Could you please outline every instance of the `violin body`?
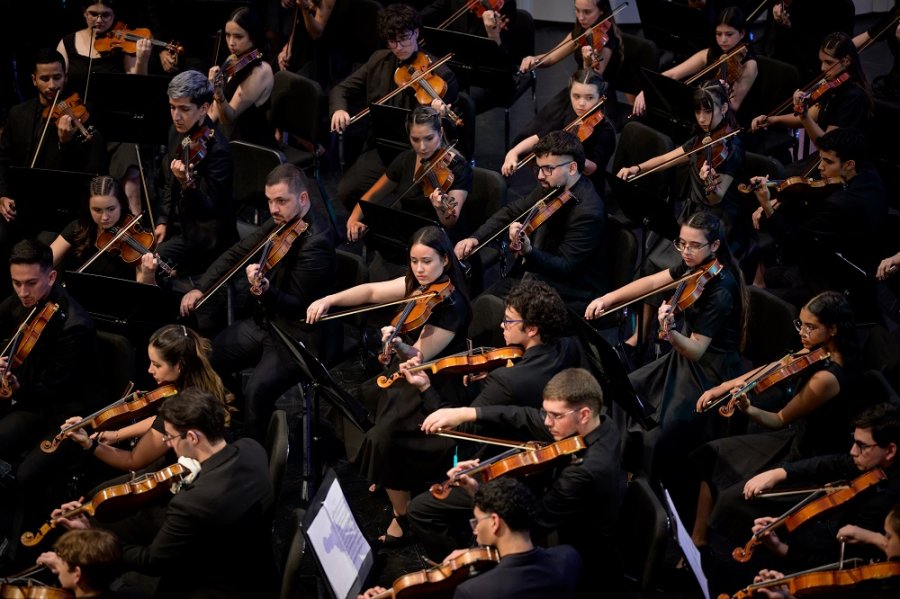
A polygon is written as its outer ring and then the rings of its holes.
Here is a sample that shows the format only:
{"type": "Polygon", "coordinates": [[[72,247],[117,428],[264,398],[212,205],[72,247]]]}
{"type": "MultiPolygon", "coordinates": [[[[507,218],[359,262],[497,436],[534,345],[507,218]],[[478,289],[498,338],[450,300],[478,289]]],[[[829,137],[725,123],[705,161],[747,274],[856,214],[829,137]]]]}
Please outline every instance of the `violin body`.
{"type": "Polygon", "coordinates": [[[423,194],[428,198],[437,189],[441,190],[441,210],[448,216],[453,214],[457,202],[447,194],[455,179],[454,173],[451,169],[451,163],[457,155],[449,149],[436,158],[422,162],[416,174],[415,179],[419,178],[419,172],[426,172],[422,181],[423,194]]]}
{"type": "Polygon", "coordinates": [[[9,384],[9,370],[16,369],[21,366],[24,361],[33,349],[50,320],[59,309],[59,304],[48,301],[37,315],[29,321],[27,325],[15,334],[19,337],[17,346],[12,356],[10,357],[6,371],[0,373],[0,398],[6,399],[11,397],[13,392],[9,384]]]}
{"type": "MultiPolygon", "coordinates": [[[[812,179],[796,176],[780,181],[768,181],[767,185],[771,190],[772,194],[783,201],[790,201],[796,199],[805,199],[811,201],[816,201],[827,196],[843,187],[845,182],[839,177],[830,177],[826,179],[812,179]]],[[[737,190],[743,193],[750,193],[760,188],[760,184],[748,184],[740,183],[737,190]]]]}
{"type": "MultiPolygon", "coordinates": [[[[513,252],[521,252],[526,235],[530,235],[571,200],[579,201],[570,190],[564,190],[560,187],[537,202],[525,217],[517,237],[509,242],[508,249],[513,252]]],[[[513,269],[518,257],[502,256],[501,276],[506,277],[513,269]]]]}
{"type": "Polygon", "coordinates": [[[374,599],[392,597],[396,599],[416,599],[420,597],[449,597],[457,586],[469,578],[492,568],[500,561],[500,555],[494,547],[477,547],[468,549],[462,554],[450,560],[446,563],[430,568],[398,577],[386,592],[378,595],[374,599]]]}
{"type": "Polygon", "coordinates": [[[452,294],[454,288],[451,281],[447,280],[418,288],[410,297],[419,298],[414,301],[407,302],[403,309],[393,318],[390,326],[394,326],[394,331],[384,344],[383,350],[378,358],[381,363],[385,365],[389,363],[393,354],[392,340],[399,334],[404,334],[423,326],[431,316],[431,311],[440,303],[452,294]]]}
{"type": "Polygon", "coordinates": [[[75,595],[65,589],[50,586],[36,585],[30,582],[23,584],[6,583],[0,584],[0,599],[74,599],[75,595]]]}
{"type": "MultiPolygon", "coordinates": [[[[503,366],[512,366],[512,360],[520,359],[524,352],[520,347],[486,348],[482,347],[457,355],[446,357],[409,369],[413,371],[427,370],[432,373],[461,374],[467,374],[486,371],[503,366]]],[[[379,387],[388,388],[395,382],[403,378],[403,374],[398,371],[389,376],[379,376],[376,382],[379,387]]]]}
{"type": "MultiPolygon", "coordinates": [[[[271,238],[268,251],[264,251],[264,256],[261,260],[260,267],[256,277],[257,281],[261,281],[287,254],[295,240],[308,229],[309,224],[298,217],[293,221],[292,225],[271,238]]],[[[262,292],[258,282],[251,286],[251,292],[255,295],[261,295],[262,292]]]]}
{"type": "MultiPolygon", "coordinates": [[[[446,94],[448,87],[446,82],[433,70],[424,74],[433,65],[431,60],[425,52],[418,51],[408,64],[402,65],[395,70],[394,81],[400,88],[411,87],[415,92],[416,101],[423,105],[430,105],[435,99],[440,99],[446,94]]],[[[452,111],[448,111],[447,116],[458,126],[463,124],[462,119],[452,111]]]]}
{"type": "MultiPolygon", "coordinates": [[[[884,580],[900,575],[900,562],[894,561],[888,561],[869,564],[853,568],[824,570],[819,568],[813,570],[783,577],[778,579],[752,584],[730,596],[731,599],[747,599],[760,596],[757,591],[764,588],[787,587],[789,594],[801,596],[812,595],[829,595],[833,593],[839,593],[847,587],[851,587],[865,582],[884,580]]],[[[720,594],[718,599],[729,599],[727,594],[720,594]]]]}
{"type": "Polygon", "coordinates": [[[605,20],[594,28],[589,35],[582,38],[578,41],[581,47],[589,47],[591,50],[591,69],[598,69],[602,61],[601,52],[609,41],[609,37],[608,33],[613,23],[611,20],[605,20]]]}
{"type": "Polygon", "coordinates": [[[601,123],[604,120],[605,116],[599,109],[597,111],[584,118],[578,125],[577,134],[578,139],[583,142],[593,134],[595,127],[601,123]]]}
{"type": "Polygon", "coordinates": [[[91,141],[95,132],[94,128],[84,125],[90,117],[90,115],[77,91],[63,100],[57,102],[51,106],[45,107],[42,112],[42,117],[46,119],[50,119],[52,123],[56,124],[61,116],[69,116],[78,130],[77,134],[81,141],[91,141]]]}
{"type": "Polygon", "coordinates": [[[196,176],[196,168],[206,155],[208,145],[213,139],[215,135],[215,130],[208,126],[204,126],[182,139],[182,161],[184,165],[187,178],[185,183],[185,187],[193,187],[195,183],[194,180],[196,176]]]}
{"type": "MultiPolygon", "coordinates": [[[[670,313],[676,314],[685,310],[696,302],[702,294],[706,285],[722,271],[724,267],[716,258],[694,270],[691,277],[681,282],[676,289],[669,301],[670,313]]],[[[668,326],[662,326],[659,332],[659,339],[665,339],[670,332],[668,326]]]]}
{"type": "Polygon", "coordinates": [[[810,106],[816,103],[828,92],[841,86],[849,80],[850,75],[846,70],[830,80],[826,79],[821,80],[815,88],[805,94],[799,104],[795,104],[793,109],[796,116],[803,114],[810,106]]]}

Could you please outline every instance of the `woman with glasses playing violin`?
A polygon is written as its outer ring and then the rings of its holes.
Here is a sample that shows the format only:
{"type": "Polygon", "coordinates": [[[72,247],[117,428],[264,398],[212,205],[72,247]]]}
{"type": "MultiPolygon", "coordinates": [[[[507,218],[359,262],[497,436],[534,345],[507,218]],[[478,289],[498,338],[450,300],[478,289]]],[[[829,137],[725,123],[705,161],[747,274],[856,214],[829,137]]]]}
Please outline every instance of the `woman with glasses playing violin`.
{"type": "MultiPolygon", "coordinates": [[[[371,188],[360,198],[360,202],[378,202],[394,191],[404,194],[394,200],[394,205],[406,212],[418,215],[431,220],[437,218],[454,242],[464,237],[468,232],[460,218],[464,204],[472,186],[472,169],[467,160],[458,152],[446,148],[440,114],[432,107],[418,106],[407,116],[406,125],[411,148],[398,155],[371,188]],[[414,181],[421,177],[421,181],[413,185],[414,181]],[[425,170],[430,168],[430,173],[426,175],[425,170]]],[[[359,204],[352,211],[347,223],[347,239],[352,242],[360,238],[366,227],[361,220],[362,210],[359,204]]]]}
{"type": "Polygon", "coordinates": [[[222,66],[216,65],[209,70],[209,79],[214,85],[213,103],[209,110],[210,119],[221,124],[222,130],[230,141],[238,140],[274,148],[276,144],[275,134],[267,116],[274,80],[273,70],[260,51],[265,45],[265,30],[255,11],[245,6],[235,10],[226,22],[224,35],[229,57],[222,66]]]}
{"type": "MultiPolygon", "coordinates": [[[[846,448],[845,435],[853,410],[853,393],[855,380],[859,373],[859,346],[852,312],[846,298],[838,292],[827,291],[812,298],[800,311],[799,318],[794,321],[802,348],[797,356],[823,348],[831,357],[812,364],[801,371],[787,384],[780,384],[786,398],[773,398],[771,394],[760,395],[749,392],[735,398],[734,405],[753,425],[768,432],[730,437],[708,443],[695,454],[702,481],[694,532],[694,542],[705,545],[707,525],[715,498],[722,497],[725,502],[737,500],[747,478],[776,464],[802,458],[843,452],[846,448]]],[[[723,382],[700,395],[696,403],[697,411],[706,410],[706,405],[744,386],[758,368],[740,376],[723,382]]]]}

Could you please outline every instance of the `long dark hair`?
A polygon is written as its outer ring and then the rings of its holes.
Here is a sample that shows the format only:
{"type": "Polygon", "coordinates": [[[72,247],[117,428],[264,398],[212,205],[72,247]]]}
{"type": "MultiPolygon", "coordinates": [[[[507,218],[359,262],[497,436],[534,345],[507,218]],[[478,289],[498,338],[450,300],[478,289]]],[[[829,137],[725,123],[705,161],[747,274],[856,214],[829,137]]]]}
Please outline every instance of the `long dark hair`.
{"type": "Polygon", "coordinates": [[[120,209],[119,221],[115,224],[119,225],[125,216],[131,214],[127,199],[117,180],[108,176],[96,176],[90,182],[88,199],[85,204],[85,209],[79,219],[74,232],[73,244],[76,255],[80,257],[84,256],[95,244],[99,228],[92,218],[90,206],[90,199],[97,196],[111,196],[117,199],[120,209]]]}
{"type": "MultiPolygon", "coordinates": [[[[621,31],[618,27],[615,21],[615,16],[609,21],[613,24],[609,30],[608,35],[615,37],[618,43],[618,52],[620,59],[624,59],[624,44],[621,31]]],[[[594,0],[596,5],[601,11],[600,20],[609,16],[612,12],[609,0],[594,0]]],[[[573,38],[583,33],[584,29],[580,27],[580,24],[576,21],[574,29],[572,33],[573,38]]],[[[580,51],[580,47],[577,51],[580,51]]]]}
{"type": "MultiPolygon", "coordinates": [[[[718,79],[711,79],[704,82],[694,91],[693,98],[693,103],[695,111],[704,110],[713,110],[717,107],[727,106],[728,108],[724,114],[723,119],[719,126],[725,125],[733,128],[737,128],[737,121],[729,101],[729,93],[725,86],[718,79]]],[[[700,127],[695,124],[695,127],[700,127]]]]}
{"type": "MultiPolygon", "coordinates": [[[[452,243],[444,230],[436,226],[426,226],[415,232],[410,240],[409,247],[419,244],[427,246],[435,250],[441,259],[447,259],[447,263],[442,274],[448,277],[454,288],[467,295],[467,286],[461,266],[454,252],[452,243]]],[[[407,295],[420,286],[413,273],[412,268],[408,266],[405,278],[407,295]]]]}
{"type": "Polygon", "coordinates": [[[848,300],[844,295],[836,291],[825,291],[815,296],[803,306],[825,326],[833,326],[837,329],[834,340],[840,351],[845,368],[855,364],[860,354],[859,342],[854,321],[854,315],[848,300]]]}
{"type": "Polygon", "coordinates": [[[874,103],[869,83],[862,66],[857,49],[851,37],[843,32],[834,32],[825,36],[820,46],[820,50],[829,56],[839,60],[849,57],[850,62],[846,70],[850,74],[851,80],[860,86],[866,95],[870,116],[874,107],[874,103]]]}
{"type": "MultiPolygon", "coordinates": [[[[719,12],[714,23],[714,29],[720,25],[725,25],[743,33],[741,41],[747,41],[748,27],[746,15],[740,7],[736,6],[731,6],[723,9],[719,12]]],[[[714,43],[709,47],[711,57],[716,57],[723,54],[722,50],[715,41],[714,36],[714,43]]],[[[749,44],[746,45],[749,57],[752,50],[749,44]]]]}
{"type": "Polygon", "coordinates": [[[720,241],[718,249],[713,253],[717,260],[726,268],[731,271],[732,275],[738,283],[741,307],[739,348],[743,350],[746,342],[749,317],[749,293],[738,261],[732,252],[728,244],[724,223],[712,213],[707,211],[699,211],[680,221],[680,225],[685,226],[702,231],[707,241],[711,245],[716,241],[720,241]]]}

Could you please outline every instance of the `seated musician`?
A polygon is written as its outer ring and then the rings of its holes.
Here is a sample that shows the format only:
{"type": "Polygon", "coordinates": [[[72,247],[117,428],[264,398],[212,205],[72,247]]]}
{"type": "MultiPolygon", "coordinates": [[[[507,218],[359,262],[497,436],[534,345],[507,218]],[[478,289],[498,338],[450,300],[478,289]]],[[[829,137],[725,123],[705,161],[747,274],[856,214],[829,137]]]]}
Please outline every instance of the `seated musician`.
{"type": "MultiPolygon", "coordinates": [[[[729,92],[729,103],[732,109],[737,112],[758,75],[757,61],[747,38],[748,28],[745,15],[742,9],[736,6],[729,6],[720,12],[715,24],[715,34],[716,44],[706,49],[699,51],[683,62],[663,72],[662,75],[677,80],[684,80],[706,69],[743,44],[745,51],[736,55],[708,73],[705,78],[725,81],[729,92]]],[[[632,114],[640,116],[646,112],[646,102],[642,91],[635,98],[632,114]]]]}
{"type": "Polygon", "coordinates": [[[305,315],[310,302],[332,290],[336,265],[334,230],[322,212],[311,208],[306,178],[297,167],[285,163],[274,168],[267,176],[264,186],[272,221],[227,250],[200,276],[194,279],[194,288],[182,297],[181,315],[189,314],[207,293],[214,293],[229,272],[249,280],[255,313],[253,317],[237,321],[214,338],[211,362],[218,373],[226,375],[252,366],[253,372],[245,385],[243,415],[245,434],[263,440],[276,399],[302,379],[303,366],[290,359],[271,327],[277,326],[292,337],[314,347],[321,346],[322,336],[314,336],[312,327],[296,323],[305,315]],[[273,263],[269,260],[264,264],[250,262],[236,274],[234,270],[279,227],[283,229],[272,248],[270,256],[277,252],[284,255],[273,263]],[[296,235],[292,242],[286,241],[296,235]]]}
{"type": "Polygon", "coordinates": [[[817,0],[789,0],[772,2],[763,39],[765,55],[797,67],[801,80],[809,80],[817,76],[819,63],[817,53],[823,38],[833,32],[842,32],[852,36],[854,27],[855,3],[851,0],[831,0],[827,10],[822,10],[822,4],[817,0]]]}
{"type": "Polygon", "coordinates": [[[229,141],[238,140],[274,148],[276,144],[274,130],[267,117],[274,80],[271,66],[265,61],[260,49],[265,48],[265,34],[263,26],[256,12],[250,7],[242,6],[232,13],[225,25],[225,43],[231,55],[222,67],[214,66],[209,70],[209,80],[214,86],[213,104],[209,110],[210,120],[219,123],[229,141]],[[238,61],[248,58],[253,51],[258,53],[259,57],[237,70],[238,61]],[[234,69],[233,75],[226,74],[229,68],[234,69]]]}
{"type": "MultiPolygon", "coordinates": [[[[156,597],[220,597],[224,599],[274,596],[277,575],[272,552],[271,526],[274,500],[265,451],[255,440],[244,438],[230,444],[225,441],[227,411],[221,401],[211,394],[195,388],[189,388],[165,401],[159,411],[165,430],[164,441],[182,461],[190,462],[194,477],[190,484],[183,484],[168,504],[163,521],[149,544],[128,538],[125,533],[145,516],[140,512],[120,523],[113,523],[123,544],[123,568],[159,578],[156,597]],[[255,576],[236,576],[237,572],[252,572],[255,576]]],[[[94,524],[82,514],[73,518],[61,519],[60,524],[67,528],[92,528],[94,524]]],[[[52,517],[81,506],[76,500],[53,512],[52,517]]]]}
{"type": "Polygon", "coordinates": [[[900,19],[900,4],[895,0],[892,8],[866,30],[854,36],[853,43],[859,52],[877,41],[885,41],[892,56],[891,68],[887,73],[874,77],[872,81],[873,96],[895,103],[900,101],[900,19]]]}
{"type": "MultiPolygon", "coordinates": [[[[761,534],[761,540],[770,553],[774,554],[785,569],[798,570],[813,566],[836,561],[840,553],[840,542],[835,532],[841,529],[841,536],[850,532],[844,527],[852,525],[869,530],[877,530],[892,507],[900,501],[900,478],[897,471],[897,450],[900,445],[900,415],[896,407],[886,404],[878,404],[861,412],[853,422],[852,442],[849,453],[827,455],[791,462],[759,474],[748,480],[744,487],[744,495],[749,501],[767,490],[812,484],[820,486],[838,481],[852,481],[862,474],[877,469],[883,470],[886,478],[873,486],[858,492],[848,501],[809,520],[788,533],[777,527],[761,534]]],[[[872,547],[858,544],[846,546],[845,556],[878,557],[872,547]]],[[[753,524],[753,534],[761,531],[777,520],[773,517],[767,516],[756,519],[753,524]]],[[[780,513],[786,511],[782,501],[775,505],[767,504],[767,508],[780,513]]]]}
{"type": "MultiPolygon", "coordinates": [[[[552,131],[562,129],[577,119],[583,117],[589,121],[588,111],[604,98],[607,86],[601,77],[589,70],[579,69],[571,77],[568,84],[569,102],[564,111],[559,111],[557,106],[552,104],[543,108],[518,136],[519,142],[507,152],[501,170],[502,174],[509,177],[516,171],[516,165],[530,153],[541,138],[552,131]]],[[[573,128],[572,132],[577,134],[584,148],[585,156],[584,175],[590,177],[596,190],[601,190],[605,188],[604,174],[608,163],[616,148],[616,132],[609,119],[604,116],[602,107],[598,109],[602,120],[590,129],[581,127],[573,128]]]]}
{"type": "MultiPolygon", "coordinates": [[[[360,285],[324,297],[308,305],[306,320],[309,324],[319,321],[334,307],[394,302],[430,288],[447,296],[427,312],[420,313],[425,319],[414,342],[400,339],[398,328],[392,325],[381,329],[387,362],[395,352],[402,368],[414,356],[426,361],[466,351],[466,334],[471,316],[470,304],[465,291],[465,279],[446,233],[437,227],[429,226],[416,231],[409,243],[409,263],[405,277],[360,285]]],[[[395,387],[381,393],[372,380],[359,387],[364,399],[377,404],[375,426],[366,432],[358,448],[350,447],[348,452],[364,477],[385,489],[393,509],[393,518],[381,542],[388,545],[408,542],[406,516],[411,490],[432,476],[439,476],[441,459],[449,459],[450,445],[443,439],[424,440],[417,430],[427,413],[421,396],[408,388],[395,387]]],[[[458,405],[462,402],[462,386],[454,377],[441,375],[432,380],[444,398],[458,405]]]]}
{"type": "Polygon", "coordinates": [[[9,268],[15,294],[0,304],[0,329],[9,341],[26,322],[32,326],[25,328],[15,351],[9,347],[0,359],[0,371],[13,401],[3,401],[0,407],[0,459],[19,465],[16,471],[17,489],[17,526],[30,516],[45,511],[44,506],[49,500],[47,482],[65,463],[75,459],[78,452],[72,448],[53,454],[44,453],[36,445],[39,441],[54,436],[56,426],[72,413],[90,413],[100,400],[101,365],[98,358],[93,322],[87,312],[57,283],[50,248],[41,242],[24,240],[14,246],[9,257],[9,268]],[[23,339],[28,332],[42,330],[32,345],[23,339]],[[27,451],[26,458],[19,457],[27,451]]]}
{"type": "Polygon", "coordinates": [[[288,19],[282,19],[282,23],[289,26],[288,38],[277,57],[277,65],[281,71],[291,71],[316,81],[328,92],[334,83],[348,73],[350,67],[341,27],[350,14],[353,3],[346,0],[319,0],[315,2],[306,2],[302,0],[281,0],[281,7],[290,11],[288,19]]]}
{"type": "MultiPolygon", "coordinates": [[[[538,513],[538,503],[533,493],[523,483],[511,478],[500,478],[488,482],[474,491],[472,518],[468,521],[478,546],[496,548],[500,559],[499,564],[492,569],[462,582],[454,591],[453,599],[483,598],[542,599],[552,596],[562,599],[574,597],[577,583],[581,570],[581,558],[571,546],[559,545],[544,549],[533,544],[530,531],[534,516],[538,513]]],[[[382,587],[373,587],[357,599],[367,599],[385,591],[382,587]]],[[[444,563],[466,555],[469,550],[457,549],[448,555],[444,563]]]]}
{"type": "MultiPolygon", "coordinates": [[[[585,575],[579,585],[579,597],[595,596],[590,586],[599,577],[616,587],[621,576],[614,535],[616,520],[624,488],[624,475],[620,468],[620,436],[611,421],[602,415],[603,393],[595,378],[584,369],[567,369],[555,375],[543,389],[543,408],[504,405],[442,409],[430,414],[421,427],[427,433],[458,426],[466,422],[488,421],[520,431],[539,441],[559,441],[578,434],[583,437],[588,448],[574,460],[566,461],[549,486],[540,493],[538,509],[533,521],[533,530],[543,534],[556,529],[560,541],[576,548],[582,557],[585,575]]],[[[437,500],[428,493],[417,496],[410,505],[410,523],[430,556],[438,559],[456,546],[459,533],[464,527],[471,505],[471,498],[466,491],[455,487],[445,501],[437,500]]],[[[461,462],[447,474],[455,476],[476,465],[478,460],[461,462]]],[[[463,476],[461,482],[468,491],[478,486],[474,479],[463,476]]]]}
{"type": "MultiPolygon", "coordinates": [[[[55,267],[61,271],[79,269],[90,262],[89,272],[100,275],[135,280],[147,284],[154,284],[158,262],[148,248],[144,249],[145,254],[137,262],[130,264],[114,252],[120,251],[113,247],[101,253],[100,235],[105,232],[110,239],[114,234],[107,232],[111,228],[122,227],[127,217],[132,217],[124,194],[117,180],[108,176],[98,176],[91,181],[86,211],[80,218],[69,224],[51,244],[55,267]]],[[[131,228],[132,233],[138,233],[140,229],[131,228]]]]}
{"type": "MultiPolygon", "coordinates": [[[[351,102],[368,104],[377,102],[397,87],[393,76],[397,69],[407,66],[422,54],[418,41],[421,19],[418,13],[409,6],[397,3],[389,5],[378,14],[378,32],[386,41],[388,49],[375,51],[365,64],[332,89],[329,99],[332,131],[343,132],[350,124],[351,102]]],[[[341,179],[337,193],[337,200],[349,211],[364,192],[372,186],[385,171],[385,166],[382,162],[376,149],[373,131],[369,125],[369,133],[363,152],[341,179]]],[[[435,71],[447,84],[447,90],[444,96],[431,102],[431,107],[443,114],[448,106],[456,101],[458,91],[455,76],[445,64],[435,71]]],[[[413,88],[407,88],[384,104],[410,109],[418,105],[413,88]]]]}
{"type": "MultiPolygon", "coordinates": [[[[227,408],[233,399],[210,364],[209,359],[212,349],[210,342],[191,329],[181,325],[172,324],[163,326],[151,335],[147,349],[149,361],[148,371],[154,380],[160,393],[167,386],[173,386],[172,395],[190,387],[194,387],[214,396],[227,408]]],[[[65,435],[101,461],[119,470],[134,472],[152,465],[169,453],[164,438],[165,433],[161,419],[150,416],[130,425],[89,435],[83,428],[70,428],[83,420],[80,416],[72,416],[61,425],[61,429],[68,429],[65,435]],[[134,446],[126,449],[115,445],[135,439],[134,446]]],[[[160,396],[156,406],[160,406],[165,396],[160,396]]]]}
{"type": "Polygon", "coordinates": [[[236,220],[232,191],[234,166],[228,142],[208,116],[213,96],[213,88],[206,76],[196,71],[186,71],[174,76],[168,87],[169,104],[173,122],[169,135],[167,159],[169,167],[163,166],[166,184],[162,193],[162,201],[155,232],[160,243],[159,255],[175,267],[182,276],[200,274],[237,239],[236,220]],[[193,140],[187,147],[182,144],[185,138],[193,140]]]}
{"type": "MultiPolygon", "coordinates": [[[[360,199],[361,202],[378,202],[394,191],[405,194],[393,200],[402,210],[433,220],[436,216],[453,241],[459,241],[467,232],[466,223],[459,220],[467,197],[472,187],[472,168],[464,157],[454,150],[445,155],[444,131],[439,113],[430,107],[418,106],[409,114],[406,123],[411,148],[397,156],[384,173],[360,199]],[[413,187],[412,183],[432,165],[432,161],[439,162],[431,169],[433,181],[439,182],[442,177],[453,177],[446,190],[437,188],[429,182],[428,176],[413,187]],[[426,195],[424,187],[435,188],[432,193],[426,195]],[[449,162],[447,167],[440,163],[445,160],[449,162]]],[[[356,241],[367,228],[362,221],[362,207],[358,204],[353,209],[347,222],[347,241],[356,241]]]]}
{"type": "MultiPolygon", "coordinates": [[[[770,232],[783,246],[783,267],[770,268],[765,271],[766,288],[797,306],[811,295],[827,289],[848,289],[852,307],[859,319],[880,318],[871,286],[859,269],[867,273],[875,273],[879,264],[878,245],[872,241],[880,238],[887,215],[887,198],[884,185],[870,158],[865,136],[859,130],[842,128],[830,131],[817,140],[820,155],[819,174],[823,179],[838,178],[841,185],[832,186],[838,189],[824,197],[812,197],[801,205],[795,202],[773,203],[767,186],[763,185],[755,192],[761,207],[754,216],[761,229],[770,232]]],[[[750,183],[764,183],[768,178],[755,176],[750,183]]]]}
{"type": "Polygon", "coordinates": [[[607,258],[605,248],[606,211],[602,200],[589,179],[582,176],[585,166],[584,148],[573,134],[562,131],[554,131],[542,137],[534,147],[534,164],[538,185],[531,193],[499,210],[469,237],[455,244],[456,255],[462,260],[498,233],[508,239],[517,260],[508,277],[489,288],[485,294],[501,297],[523,276],[544,280],[556,289],[568,304],[583,308],[591,298],[604,291],[607,285],[607,258]],[[573,195],[529,237],[516,219],[529,212],[538,201],[548,196],[547,203],[564,191],[573,195]],[[502,232],[508,226],[508,233],[502,232]]]}
{"type": "Polygon", "coordinates": [[[109,586],[118,575],[121,568],[122,556],[122,549],[117,537],[109,531],[97,529],[67,531],[53,544],[53,551],[44,552],[37,558],[37,564],[43,565],[58,576],[61,587],[73,594],[75,598],[112,598],[117,596],[109,591],[109,586]]]}

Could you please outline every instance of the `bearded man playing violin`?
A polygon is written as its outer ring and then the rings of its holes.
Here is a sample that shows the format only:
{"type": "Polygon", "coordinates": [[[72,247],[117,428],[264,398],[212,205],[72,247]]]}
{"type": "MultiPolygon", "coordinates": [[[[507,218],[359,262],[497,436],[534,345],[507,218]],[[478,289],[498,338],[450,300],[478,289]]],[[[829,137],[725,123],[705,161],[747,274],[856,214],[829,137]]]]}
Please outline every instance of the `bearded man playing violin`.
{"type": "MultiPolygon", "coordinates": [[[[267,176],[265,188],[271,219],[225,252],[201,275],[194,280],[194,288],[182,297],[181,313],[184,317],[193,311],[201,299],[219,289],[217,285],[232,269],[248,259],[244,273],[249,284],[254,316],[235,322],[213,339],[212,365],[223,378],[243,368],[253,367],[253,371],[245,386],[243,417],[247,435],[262,440],[277,398],[301,379],[302,368],[285,353],[268,323],[273,323],[290,335],[313,347],[321,347],[322,327],[314,337],[312,326],[298,324],[312,301],[333,291],[336,265],[335,247],[337,242],[333,227],[319,211],[311,209],[306,178],[296,166],[286,164],[275,167],[267,176]],[[304,223],[308,225],[298,237],[282,248],[285,255],[272,266],[270,262],[262,266],[255,250],[279,227],[284,229],[280,238],[304,223]]],[[[229,388],[241,389],[239,384],[229,388]]]]}
{"type": "MultiPolygon", "coordinates": [[[[620,436],[611,420],[601,415],[604,393],[595,378],[584,369],[567,369],[554,376],[544,387],[542,409],[504,405],[441,409],[429,415],[420,428],[430,434],[469,422],[491,422],[528,435],[533,439],[545,442],[558,441],[577,435],[582,436],[587,448],[554,472],[552,482],[539,494],[539,506],[533,521],[533,529],[543,534],[556,529],[560,542],[570,544],[578,550],[584,563],[584,570],[594,581],[598,575],[615,587],[621,576],[614,535],[615,524],[624,488],[624,475],[620,467],[620,436]]],[[[471,495],[456,487],[445,500],[439,501],[427,493],[417,496],[410,505],[409,516],[414,531],[432,558],[439,558],[458,545],[457,538],[471,507],[471,495]]],[[[478,464],[478,459],[461,462],[447,474],[452,478],[459,476],[459,483],[470,493],[478,487],[478,481],[462,473],[478,464]]],[[[578,597],[595,597],[596,589],[588,589],[588,581],[583,575],[579,587],[578,597]]]]}

